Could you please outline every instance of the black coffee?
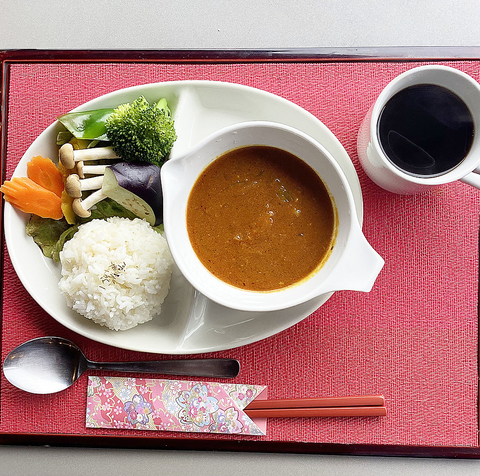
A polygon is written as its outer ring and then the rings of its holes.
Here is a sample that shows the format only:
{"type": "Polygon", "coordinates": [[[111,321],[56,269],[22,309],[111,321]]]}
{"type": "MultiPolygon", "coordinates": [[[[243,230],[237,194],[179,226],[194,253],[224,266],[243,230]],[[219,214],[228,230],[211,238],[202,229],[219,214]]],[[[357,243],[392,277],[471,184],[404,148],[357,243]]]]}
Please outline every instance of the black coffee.
{"type": "Polygon", "coordinates": [[[456,167],[466,156],[473,142],[474,124],[472,115],[466,104],[453,92],[443,87],[431,84],[422,84],[409,87],[400,91],[389,100],[382,111],[378,123],[378,132],[381,145],[389,160],[399,168],[409,173],[419,175],[436,175],[444,173],[456,167]]]}

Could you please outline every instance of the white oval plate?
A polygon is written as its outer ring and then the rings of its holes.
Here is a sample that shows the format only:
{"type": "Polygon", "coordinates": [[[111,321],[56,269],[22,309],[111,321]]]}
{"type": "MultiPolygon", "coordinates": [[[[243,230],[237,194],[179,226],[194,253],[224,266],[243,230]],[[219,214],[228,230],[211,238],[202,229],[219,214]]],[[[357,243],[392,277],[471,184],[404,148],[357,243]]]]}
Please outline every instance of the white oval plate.
{"type": "MultiPolygon", "coordinates": [[[[5,236],[9,254],[16,272],[25,288],[43,309],[61,324],[83,336],[108,345],[136,351],[167,354],[191,354],[226,350],[258,341],[284,330],[303,320],[327,301],[331,294],[324,295],[309,302],[283,311],[261,313],[236,311],[212,302],[195,290],[175,268],[170,292],[163,306],[162,312],[151,321],[126,331],[116,332],[95,324],[68,308],[58,288],[60,265],[44,257],[39,248],[24,231],[28,216],[6,203],[4,214],[5,236]]],[[[174,115],[178,139],[170,155],[173,160],[209,134],[225,126],[245,121],[263,120],[283,123],[305,132],[321,143],[335,158],[344,172],[354,195],[359,222],[363,221],[363,205],[361,189],[355,169],[348,155],[336,137],[314,116],[292,102],[261,90],[236,84],[206,81],[178,81],[143,85],[116,91],[93,100],[76,109],[86,110],[104,107],[115,107],[119,104],[132,101],[142,94],[151,102],[166,97],[174,115]]],[[[27,162],[35,155],[57,157],[56,135],[60,125],[54,122],[29,147],[14,172],[14,176],[26,176],[27,162]]]]}

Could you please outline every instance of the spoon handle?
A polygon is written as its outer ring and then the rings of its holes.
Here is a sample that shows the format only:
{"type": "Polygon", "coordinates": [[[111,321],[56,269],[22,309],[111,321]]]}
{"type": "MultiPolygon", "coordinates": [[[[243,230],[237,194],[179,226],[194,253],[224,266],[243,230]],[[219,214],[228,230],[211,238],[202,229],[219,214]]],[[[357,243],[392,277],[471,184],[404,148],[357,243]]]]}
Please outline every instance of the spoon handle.
{"type": "Polygon", "coordinates": [[[123,372],[154,373],[171,375],[194,376],[225,378],[233,378],[237,376],[240,370],[240,365],[238,361],[234,359],[192,359],[190,360],[141,361],[139,362],[96,362],[88,361],[88,369],[95,370],[103,370],[123,372]]]}

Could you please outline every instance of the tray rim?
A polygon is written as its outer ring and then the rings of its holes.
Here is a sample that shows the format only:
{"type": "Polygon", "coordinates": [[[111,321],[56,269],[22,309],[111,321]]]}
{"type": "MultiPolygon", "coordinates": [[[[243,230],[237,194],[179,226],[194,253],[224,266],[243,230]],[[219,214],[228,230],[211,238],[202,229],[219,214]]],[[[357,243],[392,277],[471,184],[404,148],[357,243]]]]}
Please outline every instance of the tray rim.
{"type": "Polygon", "coordinates": [[[274,62],[361,61],[392,61],[453,60],[467,60],[480,59],[480,46],[377,46],[375,47],[319,47],[256,49],[158,49],[106,50],[99,49],[91,50],[70,50],[10,49],[0,50],[0,62],[5,63],[11,63],[28,61],[33,62],[163,62],[181,63],[190,62],[274,62]]]}
{"type": "Polygon", "coordinates": [[[390,457],[421,457],[451,459],[480,459],[479,447],[457,446],[433,446],[360,444],[296,442],[248,440],[238,438],[225,440],[220,439],[184,438],[161,438],[138,436],[98,435],[53,434],[49,433],[11,434],[0,432],[0,444],[10,446],[40,446],[94,448],[148,449],[165,450],[213,451],[231,452],[309,454],[390,457]]]}
{"type": "MultiPolygon", "coordinates": [[[[41,50],[34,49],[12,50],[0,50],[0,184],[4,180],[6,163],[9,69],[10,64],[23,63],[94,63],[98,62],[119,63],[229,63],[282,62],[286,63],[361,62],[471,61],[480,60],[480,46],[432,47],[416,46],[345,48],[324,47],[261,49],[196,49],[138,50],[41,50]]],[[[58,434],[44,433],[8,433],[0,430],[0,445],[18,445],[114,448],[134,448],[211,451],[213,441],[216,451],[227,451],[305,454],[324,454],[366,456],[395,456],[480,459],[480,435],[476,446],[422,446],[294,442],[227,439],[167,438],[135,436],[58,434]]],[[[3,283],[4,264],[3,199],[0,211],[0,269],[3,283]]],[[[3,307],[3,286],[0,290],[0,326],[2,325],[3,307]]],[[[479,414],[480,392],[477,398],[477,414],[479,414]]],[[[480,375],[480,359],[477,359],[477,371],[480,375]]],[[[0,387],[0,413],[1,409],[1,391],[0,387]]],[[[480,325],[478,330],[480,343],[480,325]]]]}

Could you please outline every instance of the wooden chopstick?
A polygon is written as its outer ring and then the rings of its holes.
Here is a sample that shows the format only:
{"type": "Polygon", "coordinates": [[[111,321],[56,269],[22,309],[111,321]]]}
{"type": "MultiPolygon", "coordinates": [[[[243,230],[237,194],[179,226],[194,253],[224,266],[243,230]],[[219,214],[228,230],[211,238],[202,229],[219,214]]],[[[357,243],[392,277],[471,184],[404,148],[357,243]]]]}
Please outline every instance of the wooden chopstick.
{"type": "Polygon", "coordinates": [[[295,399],[261,400],[255,400],[248,405],[244,410],[250,418],[278,417],[329,417],[352,416],[386,416],[387,412],[386,410],[384,397],[380,395],[369,395],[367,396],[334,397],[295,399]]]}
{"type": "Polygon", "coordinates": [[[385,399],[383,395],[366,395],[364,396],[330,397],[307,398],[299,399],[283,399],[253,400],[245,409],[253,410],[254,409],[283,408],[328,407],[342,407],[365,406],[385,406],[385,399]]]}
{"type": "Polygon", "coordinates": [[[358,406],[354,407],[329,407],[307,408],[262,409],[254,410],[244,409],[245,413],[251,418],[284,417],[337,417],[370,416],[386,416],[387,412],[385,406],[371,406],[365,407],[358,406]]]}

